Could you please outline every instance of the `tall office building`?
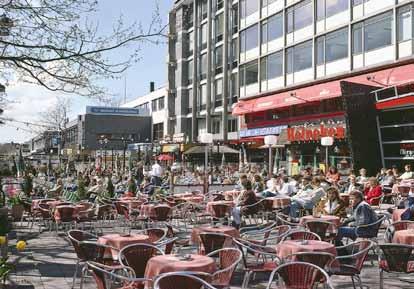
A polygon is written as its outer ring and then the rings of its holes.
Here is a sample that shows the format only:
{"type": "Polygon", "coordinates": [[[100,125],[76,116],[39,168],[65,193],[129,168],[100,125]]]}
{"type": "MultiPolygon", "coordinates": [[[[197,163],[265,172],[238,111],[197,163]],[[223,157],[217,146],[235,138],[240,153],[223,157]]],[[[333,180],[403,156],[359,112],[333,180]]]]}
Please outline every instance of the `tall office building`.
{"type": "Polygon", "coordinates": [[[352,163],[357,168],[368,162],[371,168],[411,162],[414,158],[414,126],[407,116],[413,116],[412,87],[411,83],[414,79],[413,51],[413,1],[400,0],[213,0],[176,1],[170,15],[169,77],[170,105],[175,104],[175,113],[171,116],[171,133],[190,133],[194,141],[201,131],[219,132],[218,136],[225,140],[227,135],[242,142],[262,141],[265,135],[274,134],[279,135],[279,144],[285,147],[280,152],[280,157],[293,173],[305,165],[352,163]],[[327,160],[320,141],[323,136],[331,136],[334,140],[327,160]],[[227,133],[233,130],[227,121],[237,116],[238,120],[235,136],[227,133]]]}

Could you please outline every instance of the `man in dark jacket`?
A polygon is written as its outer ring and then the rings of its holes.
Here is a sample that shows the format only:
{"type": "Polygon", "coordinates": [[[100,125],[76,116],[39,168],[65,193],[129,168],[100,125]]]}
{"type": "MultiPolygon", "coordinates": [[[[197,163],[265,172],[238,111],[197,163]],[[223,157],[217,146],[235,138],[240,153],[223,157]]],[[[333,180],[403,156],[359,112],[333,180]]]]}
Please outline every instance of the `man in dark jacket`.
{"type": "MultiPolygon", "coordinates": [[[[342,226],[338,229],[338,233],[336,238],[336,242],[339,247],[342,243],[341,240],[345,237],[355,240],[357,237],[356,231],[356,227],[363,225],[367,225],[375,222],[378,220],[378,216],[368,203],[365,202],[363,193],[360,191],[353,191],[350,195],[350,202],[352,206],[353,210],[352,216],[351,216],[344,221],[342,226]]],[[[365,229],[365,232],[360,231],[365,235],[370,235],[370,229],[365,229]]]]}

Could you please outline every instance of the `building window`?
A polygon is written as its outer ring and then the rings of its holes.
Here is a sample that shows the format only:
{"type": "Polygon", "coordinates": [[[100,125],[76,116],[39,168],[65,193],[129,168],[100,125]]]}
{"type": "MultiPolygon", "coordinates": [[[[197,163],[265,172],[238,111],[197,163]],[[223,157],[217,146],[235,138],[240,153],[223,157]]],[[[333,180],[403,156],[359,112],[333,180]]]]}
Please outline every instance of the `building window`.
{"type": "Polygon", "coordinates": [[[348,27],[340,30],[327,34],[318,38],[316,43],[317,47],[316,46],[317,52],[317,65],[334,61],[348,57],[348,27]]]}
{"type": "Polygon", "coordinates": [[[163,123],[153,124],[153,140],[162,140],[164,135],[164,127],[163,123]]]}
{"type": "Polygon", "coordinates": [[[189,56],[192,55],[193,51],[194,43],[194,31],[190,31],[192,32],[188,33],[188,41],[189,39],[188,46],[189,44],[188,50],[188,54],[189,56]]]}
{"type": "Polygon", "coordinates": [[[238,47],[238,39],[236,38],[237,39],[232,39],[231,46],[231,55],[230,60],[232,64],[232,68],[236,68],[238,63],[238,54],[239,56],[238,47]]]}
{"type": "Polygon", "coordinates": [[[353,53],[354,55],[359,54],[363,52],[363,25],[362,23],[358,23],[358,24],[353,25],[352,30],[352,45],[353,53]]]}
{"type": "Polygon", "coordinates": [[[231,16],[232,29],[233,33],[234,34],[238,32],[238,17],[239,13],[238,9],[238,5],[237,4],[232,7],[231,16]]]}
{"type": "Polygon", "coordinates": [[[273,16],[262,22],[262,44],[264,44],[271,41],[279,38],[283,36],[283,15],[284,14],[280,13],[278,14],[273,16]]]}
{"type": "Polygon", "coordinates": [[[201,3],[201,20],[203,20],[207,18],[208,4],[207,5],[208,0],[202,0],[201,3]]]}
{"type": "Polygon", "coordinates": [[[193,81],[193,60],[190,60],[186,63],[188,63],[188,68],[187,66],[188,72],[188,84],[191,84],[193,81]]]}
{"type": "Polygon", "coordinates": [[[237,102],[238,101],[238,97],[239,91],[237,83],[237,73],[233,73],[231,76],[230,89],[230,93],[228,94],[230,97],[229,105],[237,102]]]}
{"type": "Polygon", "coordinates": [[[208,85],[204,84],[200,86],[200,92],[198,96],[198,105],[199,111],[205,110],[206,109],[207,97],[207,86],[208,85]]]}
{"type": "Polygon", "coordinates": [[[312,41],[308,41],[306,42],[298,45],[288,49],[286,53],[287,65],[287,72],[289,73],[296,72],[307,69],[312,67],[312,41]]]}
{"type": "Polygon", "coordinates": [[[241,66],[240,71],[240,86],[246,86],[258,83],[258,61],[256,60],[241,66]]]}
{"type": "Polygon", "coordinates": [[[348,0],[317,0],[317,20],[322,20],[322,19],[330,17],[339,13],[345,11],[349,8],[348,4],[349,4],[348,0]]]}
{"type": "Polygon", "coordinates": [[[202,56],[201,54],[200,69],[200,79],[202,80],[206,78],[207,76],[207,54],[203,54],[202,56]]]}
{"type": "Polygon", "coordinates": [[[185,23],[184,24],[187,29],[191,28],[193,26],[194,14],[193,6],[192,4],[188,6],[188,7],[185,11],[185,15],[184,19],[185,23]]]}
{"type": "Polygon", "coordinates": [[[156,112],[158,108],[157,103],[157,99],[153,100],[152,101],[152,112],[156,112]]]}
{"type": "Polygon", "coordinates": [[[158,99],[158,108],[159,110],[163,110],[165,106],[164,97],[162,97],[158,99]]]}
{"type": "Polygon", "coordinates": [[[403,7],[398,10],[398,41],[400,42],[408,40],[413,38],[413,14],[412,7],[413,6],[409,5],[403,7]]]}
{"type": "Polygon", "coordinates": [[[238,130],[237,119],[229,119],[228,122],[228,132],[237,132],[238,130]]]}
{"type": "Polygon", "coordinates": [[[245,30],[241,31],[240,36],[240,52],[243,53],[258,47],[258,26],[257,24],[250,27],[245,30]]]}
{"type": "Polygon", "coordinates": [[[245,18],[259,11],[259,0],[241,0],[240,3],[240,8],[241,18],[245,18]]]}
{"type": "Polygon", "coordinates": [[[186,113],[192,113],[193,103],[193,89],[188,89],[188,112],[186,113]]]}
{"type": "Polygon", "coordinates": [[[218,74],[222,72],[223,70],[223,46],[220,46],[215,49],[215,73],[218,74]]]}
{"type": "Polygon", "coordinates": [[[302,2],[295,5],[287,10],[287,32],[290,33],[305,27],[311,25],[313,20],[313,13],[312,2],[311,0],[307,0],[302,2]]]}
{"type": "Polygon", "coordinates": [[[214,118],[213,117],[212,126],[212,133],[215,134],[219,134],[221,131],[221,123],[220,119],[214,118]]]}
{"type": "Polygon", "coordinates": [[[266,57],[262,58],[261,63],[261,82],[266,81],[272,79],[274,79],[278,77],[283,76],[283,52],[278,52],[269,55],[266,57]]]}
{"type": "Polygon", "coordinates": [[[215,81],[215,107],[219,107],[222,106],[223,88],[223,79],[220,78],[215,81]]]}
{"type": "Polygon", "coordinates": [[[223,8],[224,6],[224,0],[216,0],[216,9],[217,11],[223,8]]]}
{"type": "Polygon", "coordinates": [[[216,38],[216,42],[220,42],[223,38],[224,22],[224,13],[222,13],[218,15],[215,20],[215,28],[216,38]]]}
{"type": "Polygon", "coordinates": [[[206,49],[207,47],[207,37],[208,39],[207,30],[207,25],[206,23],[201,26],[201,38],[200,36],[201,42],[201,50],[206,49]]]}

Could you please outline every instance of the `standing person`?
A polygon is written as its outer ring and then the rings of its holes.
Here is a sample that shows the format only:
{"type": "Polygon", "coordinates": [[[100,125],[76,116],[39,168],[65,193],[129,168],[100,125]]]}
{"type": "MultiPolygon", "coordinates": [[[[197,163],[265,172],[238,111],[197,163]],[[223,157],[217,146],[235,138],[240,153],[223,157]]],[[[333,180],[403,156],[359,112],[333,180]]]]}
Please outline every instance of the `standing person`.
{"type": "Polygon", "coordinates": [[[250,180],[246,180],[243,184],[243,189],[239,196],[236,200],[234,209],[232,211],[233,221],[233,225],[234,227],[239,228],[241,223],[241,217],[242,213],[250,214],[255,212],[250,211],[246,206],[248,206],[256,203],[257,199],[255,194],[252,189],[252,184],[250,180]]]}
{"type": "MultiPolygon", "coordinates": [[[[353,211],[352,216],[348,218],[343,222],[343,226],[339,227],[338,232],[336,239],[336,246],[342,246],[342,239],[345,237],[354,240],[357,238],[356,232],[355,231],[357,226],[366,225],[373,223],[378,220],[378,216],[368,203],[364,201],[364,194],[360,191],[353,191],[350,195],[350,202],[353,211]]],[[[368,234],[370,229],[365,229],[368,234]]]]}
{"type": "Polygon", "coordinates": [[[152,167],[151,174],[151,175],[154,179],[154,181],[153,181],[155,186],[161,186],[161,178],[163,174],[163,170],[161,166],[159,165],[157,159],[152,167]]]}

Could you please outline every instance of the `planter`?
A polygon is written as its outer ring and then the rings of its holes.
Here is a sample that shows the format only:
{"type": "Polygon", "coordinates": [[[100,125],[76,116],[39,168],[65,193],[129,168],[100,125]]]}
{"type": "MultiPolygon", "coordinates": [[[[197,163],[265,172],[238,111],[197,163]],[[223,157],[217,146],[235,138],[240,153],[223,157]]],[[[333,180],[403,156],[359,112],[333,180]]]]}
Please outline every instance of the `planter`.
{"type": "Polygon", "coordinates": [[[7,234],[10,230],[10,226],[8,218],[8,211],[9,211],[7,207],[0,207],[0,236],[2,236],[7,235],[7,234]]]}
{"type": "Polygon", "coordinates": [[[14,221],[20,221],[23,215],[24,211],[24,206],[21,204],[16,204],[18,205],[13,205],[11,211],[11,215],[14,221]]]}

